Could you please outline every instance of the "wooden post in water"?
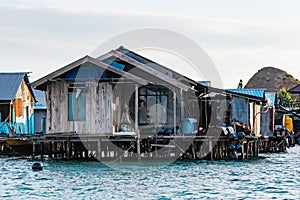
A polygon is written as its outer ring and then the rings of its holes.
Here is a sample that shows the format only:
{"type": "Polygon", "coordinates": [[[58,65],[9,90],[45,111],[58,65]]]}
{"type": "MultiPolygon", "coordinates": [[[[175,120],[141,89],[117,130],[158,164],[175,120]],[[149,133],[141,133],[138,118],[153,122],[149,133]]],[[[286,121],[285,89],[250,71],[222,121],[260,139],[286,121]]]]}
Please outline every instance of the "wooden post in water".
{"type": "Polygon", "coordinates": [[[70,144],[71,146],[70,138],[68,138],[66,144],[66,159],[70,159],[70,151],[71,153],[70,144]]]}
{"type": "Polygon", "coordinates": [[[41,152],[41,159],[43,162],[44,158],[44,142],[40,142],[41,152]]]}
{"type": "Polygon", "coordinates": [[[98,141],[97,148],[97,160],[99,160],[100,162],[101,158],[101,137],[99,137],[97,143],[98,141]]]}
{"type": "Polygon", "coordinates": [[[54,141],[54,158],[57,159],[57,143],[58,142],[54,141]]]}
{"type": "Polygon", "coordinates": [[[52,158],[52,155],[53,151],[52,153],[53,146],[52,148],[53,142],[51,141],[49,141],[49,158],[52,158]]]}
{"type": "Polygon", "coordinates": [[[213,160],[213,151],[212,140],[210,139],[209,138],[207,142],[208,144],[208,149],[207,147],[208,152],[208,156],[209,160],[213,160]]]}
{"type": "Polygon", "coordinates": [[[36,139],[34,139],[33,142],[32,157],[32,159],[35,159],[36,151],[36,139]]]}
{"type": "Polygon", "coordinates": [[[245,142],[242,142],[241,145],[241,159],[244,160],[245,158],[245,142]]]}
{"type": "Polygon", "coordinates": [[[60,154],[61,158],[64,158],[64,142],[60,142],[60,154]]]}

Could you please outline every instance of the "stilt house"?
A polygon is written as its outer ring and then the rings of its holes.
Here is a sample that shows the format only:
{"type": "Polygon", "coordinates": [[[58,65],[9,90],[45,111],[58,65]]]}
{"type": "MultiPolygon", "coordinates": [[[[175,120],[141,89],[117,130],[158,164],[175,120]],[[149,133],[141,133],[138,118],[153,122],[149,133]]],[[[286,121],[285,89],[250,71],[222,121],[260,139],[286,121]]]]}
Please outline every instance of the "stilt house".
{"type": "Polygon", "coordinates": [[[1,118],[0,127],[0,134],[34,134],[34,111],[33,109],[35,101],[35,98],[30,85],[29,84],[27,73],[0,73],[0,120],[1,118]]]}
{"type": "Polygon", "coordinates": [[[121,133],[146,134],[153,134],[163,130],[173,134],[177,133],[179,134],[182,121],[187,118],[192,118],[197,119],[196,130],[199,125],[199,117],[201,105],[198,100],[199,95],[206,92],[207,87],[180,74],[123,47],[119,48],[97,58],[86,56],[32,83],[35,88],[46,92],[47,108],[46,133],[71,132],[75,132],[79,134],[87,134],[108,135],[121,133]]]}
{"type": "Polygon", "coordinates": [[[265,90],[263,89],[227,89],[226,92],[227,92],[229,97],[230,117],[231,118],[233,122],[237,122],[241,124],[243,124],[249,127],[250,128],[250,132],[251,134],[256,136],[260,136],[262,132],[261,127],[261,115],[263,112],[263,102],[265,102],[265,90]]]}

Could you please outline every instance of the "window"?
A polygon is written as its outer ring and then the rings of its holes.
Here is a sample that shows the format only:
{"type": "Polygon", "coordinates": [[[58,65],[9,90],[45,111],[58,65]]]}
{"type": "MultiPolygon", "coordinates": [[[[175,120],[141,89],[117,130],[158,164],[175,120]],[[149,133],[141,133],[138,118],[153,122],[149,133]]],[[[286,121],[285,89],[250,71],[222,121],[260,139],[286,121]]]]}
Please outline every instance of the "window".
{"type": "Polygon", "coordinates": [[[68,120],[71,121],[85,121],[86,119],[86,94],[83,88],[79,88],[73,89],[69,88],[68,99],[68,120]]]}
{"type": "MultiPolygon", "coordinates": [[[[169,90],[166,88],[162,86],[145,86],[147,87],[143,87],[139,88],[139,92],[138,111],[138,121],[139,125],[154,124],[158,125],[167,123],[167,118],[168,98],[169,90]]],[[[134,120],[134,94],[131,99],[131,116],[134,120]]]]}

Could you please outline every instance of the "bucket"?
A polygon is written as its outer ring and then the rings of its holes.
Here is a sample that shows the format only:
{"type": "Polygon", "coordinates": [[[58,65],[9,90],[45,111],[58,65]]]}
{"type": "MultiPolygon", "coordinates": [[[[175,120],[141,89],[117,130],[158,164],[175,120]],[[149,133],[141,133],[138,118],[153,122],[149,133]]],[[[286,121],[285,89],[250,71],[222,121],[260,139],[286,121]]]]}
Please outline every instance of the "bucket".
{"type": "Polygon", "coordinates": [[[183,120],[182,125],[182,133],[185,134],[191,134],[195,132],[195,125],[197,121],[195,118],[187,118],[183,120]]]}

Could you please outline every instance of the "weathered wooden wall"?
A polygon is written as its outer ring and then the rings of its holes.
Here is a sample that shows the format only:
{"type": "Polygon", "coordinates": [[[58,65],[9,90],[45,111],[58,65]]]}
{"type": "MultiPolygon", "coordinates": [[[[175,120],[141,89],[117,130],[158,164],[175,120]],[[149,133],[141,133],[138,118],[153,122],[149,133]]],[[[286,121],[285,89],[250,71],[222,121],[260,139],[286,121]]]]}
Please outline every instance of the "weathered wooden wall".
{"type": "Polygon", "coordinates": [[[11,121],[14,125],[15,131],[17,133],[33,134],[34,132],[34,99],[25,81],[23,80],[17,92],[14,100],[13,113],[13,119],[11,119],[11,121]]]}
{"type": "Polygon", "coordinates": [[[52,81],[47,86],[47,133],[67,132],[74,131],[80,134],[99,134],[103,135],[112,133],[112,120],[113,122],[112,107],[113,93],[111,84],[107,83],[93,81],[86,83],[87,90],[86,97],[86,121],[68,121],[68,91],[69,83],[62,81],[52,81]]]}
{"type": "Polygon", "coordinates": [[[275,109],[271,108],[266,113],[262,113],[261,118],[261,132],[263,136],[267,136],[265,135],[271,136],[273,135],[275,123],[275,117],[274,119],[275,113],[275,109]]]}

